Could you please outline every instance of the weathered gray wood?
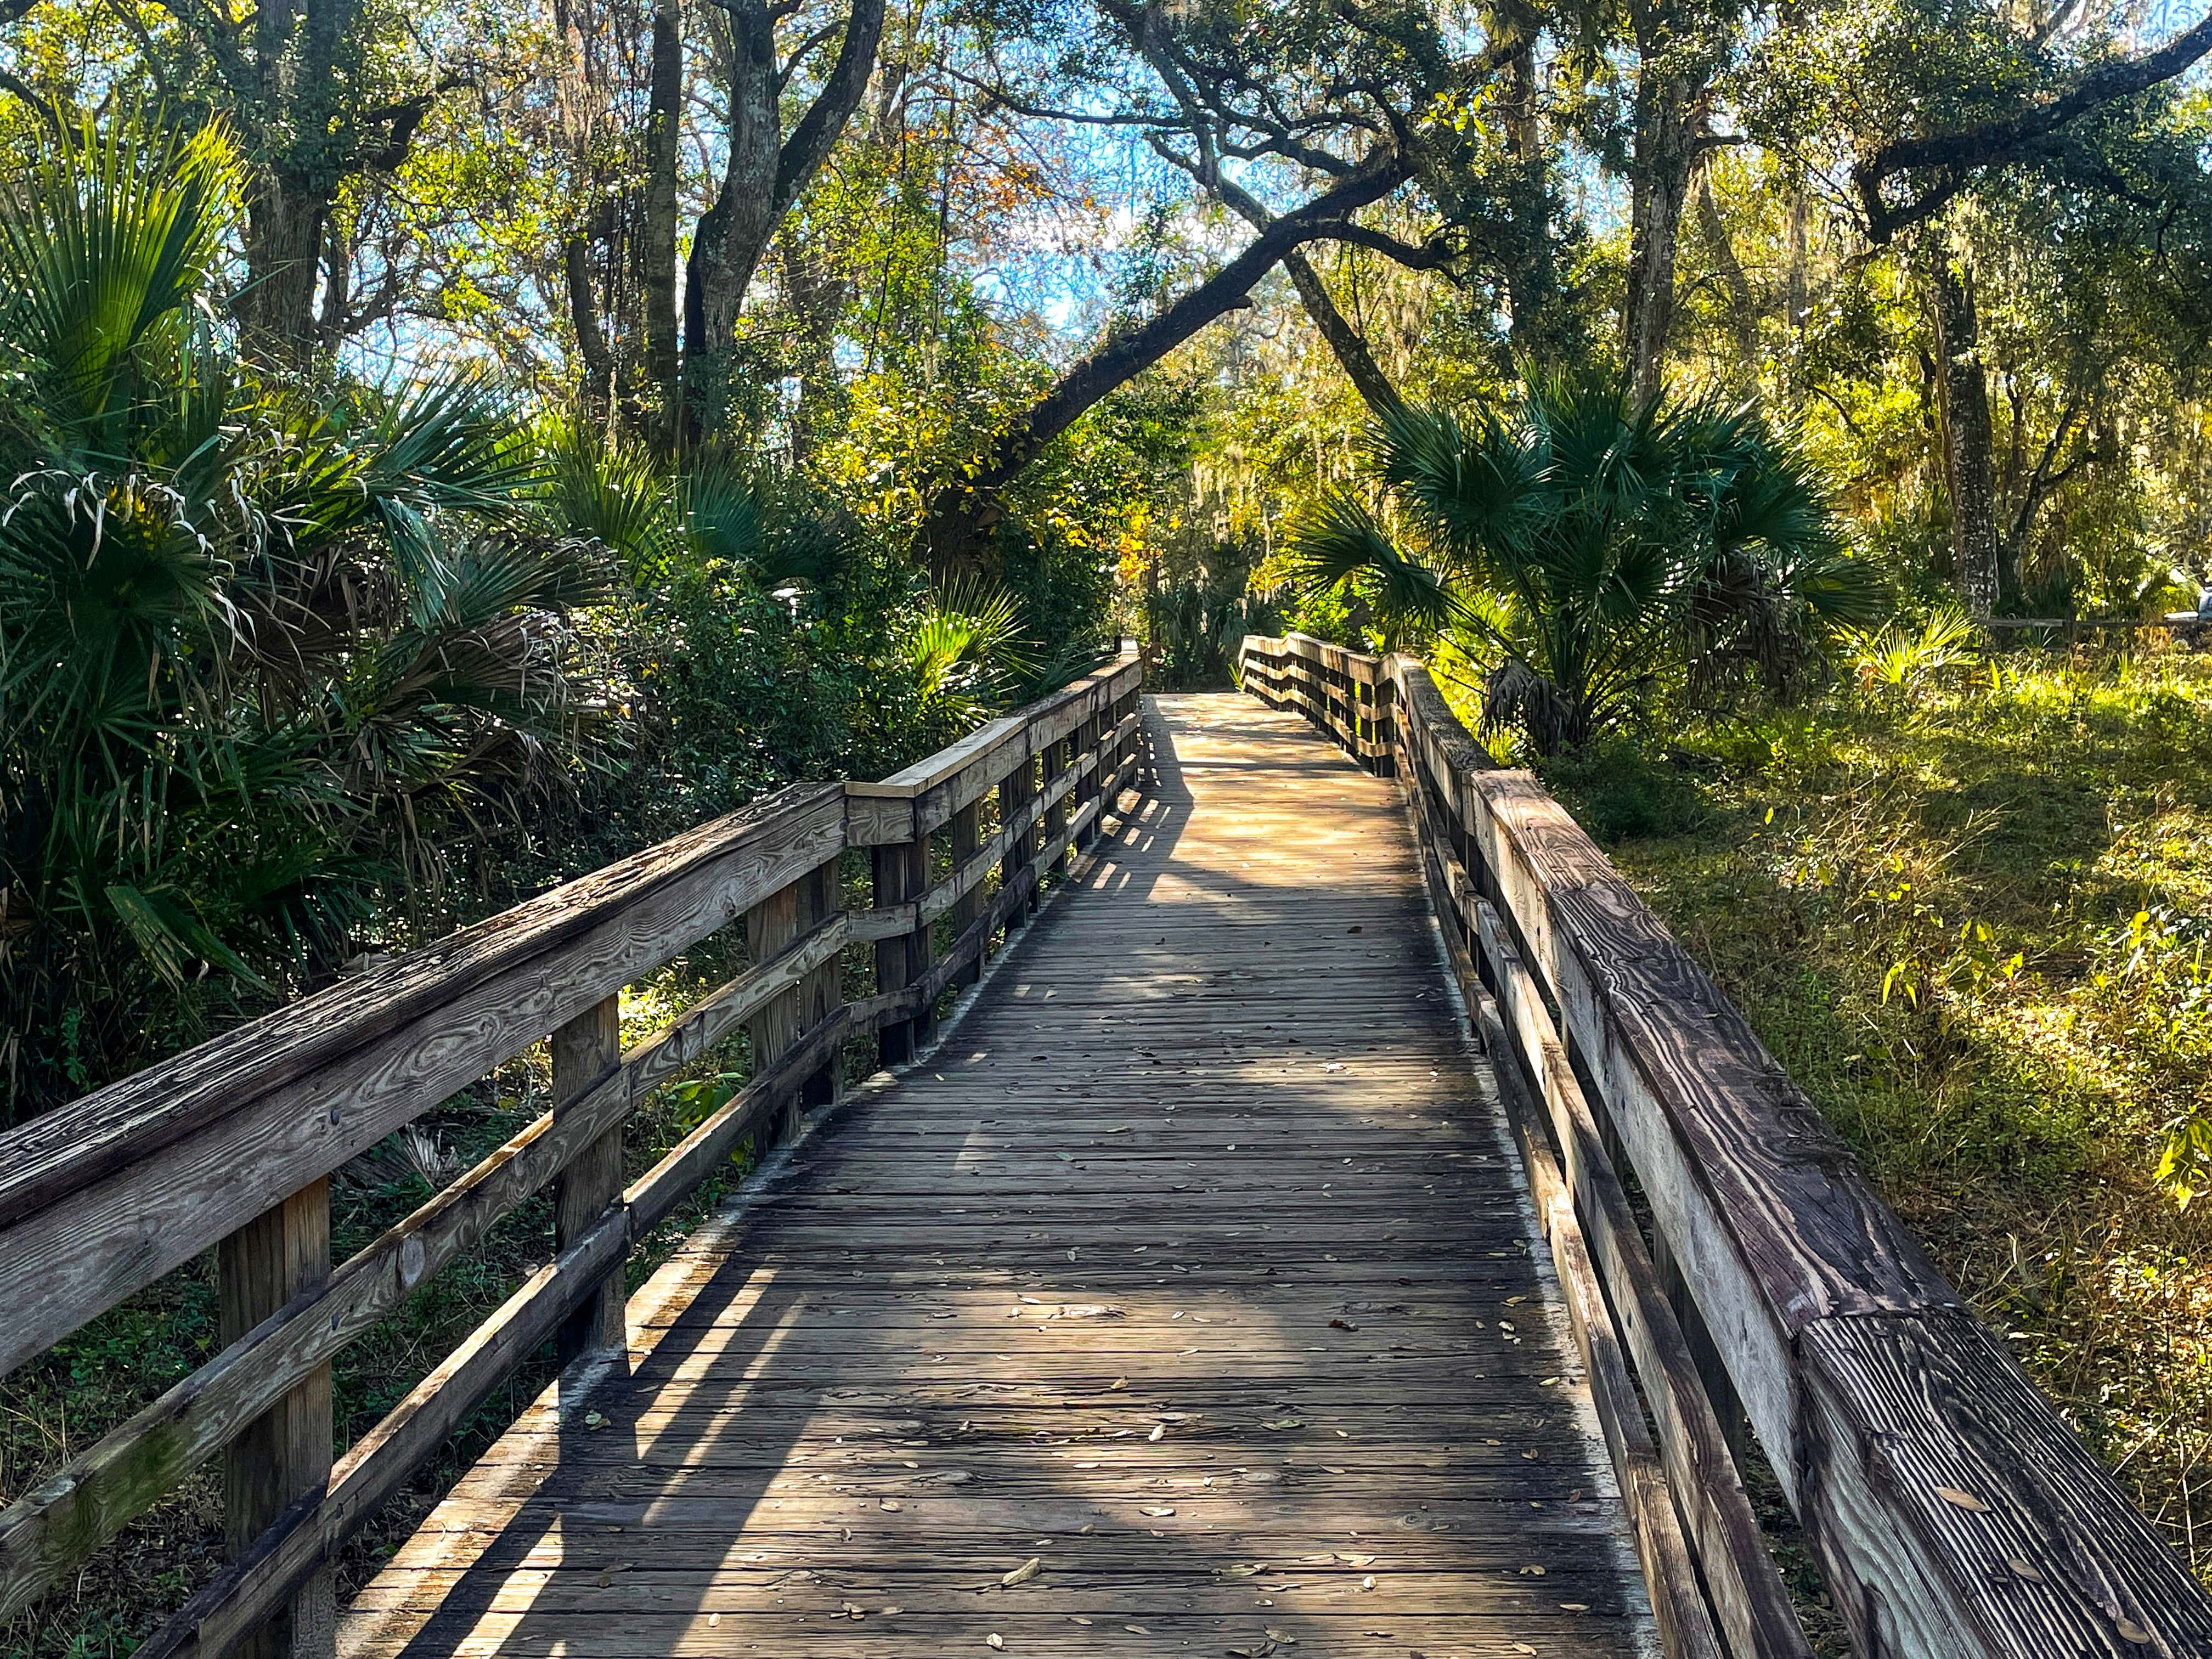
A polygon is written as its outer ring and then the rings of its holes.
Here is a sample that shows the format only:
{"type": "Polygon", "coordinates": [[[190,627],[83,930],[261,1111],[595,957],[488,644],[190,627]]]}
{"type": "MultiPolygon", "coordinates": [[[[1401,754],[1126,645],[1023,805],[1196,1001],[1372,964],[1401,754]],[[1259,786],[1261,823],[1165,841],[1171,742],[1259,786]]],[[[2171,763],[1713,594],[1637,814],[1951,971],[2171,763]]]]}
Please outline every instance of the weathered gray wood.
{"type": "MultiPolygon", "coordinates": [[[[1520,1188],[1486,1087],[1468,1079],[1389,789],[1346,764],[1316,814],[1312,757],[1291,722],[1207,700],[1204,721],[1158,720],[1162,794],[1125,799],[1051,906],[1009,951],[952,1042],[799,1144],[789,1169],[697,1238],[634,1302],[629,1377],[590,1399],[605,1426],[562,1425],[549,1402],[505,1436],[356,1606],[349,1659],[491,1652],[905,1655],[1005,1651],[1160,1656],[1265,1648],[1270,1623],[1297,1639],[1278,1651],[1626,1658],[1650,1651],[1650,1625],[1603,1451],[1581,1431],[1580,1370],[1529,1254],[1520,1188]],[[1268,855],[1295,829],[1291,868],[1268,855]]],[[[992,905],[1016,907],[1061,837],[1046,836],[992,905]]],[[[918,996],[994,923],[988,909],[905,994],[918,996]]],[[[1071,799],[1067,836],[1079,835],[1090,804],[1071,799]]]]}
{"type": "MultiPolygon", "coordinates": [[[[979,915],[981,903],[980,889],[996,858],[984,848],[980,829],[981,801],[969,801],[956,811],[951,818],[949,850],[954,870],[953,884],[957,890],[949,911],[956,939],[965,933],[979,915]]],[[[980,976],[981,961],[965,963],[957,982],[972,985],[980,976]]]]}
{"type": "MultiPolygon", "coordinates": [[[[915,925],[903,932],[878,939],[875,953],[877,993],[879,996],[899,993],[927,969],[929,923],[920,918],[917,901],[927,885],[927,842],[917,839],[912,842],[878,846],[872,849],[872,902],[878,909],[912,905],[917,916],[915,925]]],[[[906,1063],[914,1056],[917,1037],[916,1022],[910,1018],[885,1024],[879,1030],[879,1060],[886,1067],[906,1063]]]]}
{"type": "MultiPolygon", "coordinates": [[[[307,1371],[259,1415],[241,1426],[226,1450],[223,1474],[226,1540],[234,1557],[240,1553],[295,1500],[320,1488],[329,1474],[335,1447],[331,1374],[327,1362],[307,1371]]],[[[331,1273],[329,1180],[320,1176],[222,1241],[218,1251],[219,1338],[225,1346],[238,1340],[297,1297],[312,1296],[323,1289],[331,1273]]],[[[287,1607],[271,1603],[266,1620],[242,1629],[233,1650],[242,1659],[316,1659],[334,1650],[334,1588],[326,1571],[302,1581],[287,1607]]]]}
{"type": "Polygon", "coordinates": [[[787,1103],[800,1094],[807,1079],[837,1054],[839,1042],[855,1024],[859,1006],[838,1006],[780,1054],[758,1069],[743,1089],[696,1127],[624,1193],[623,1200],[640,1237],[650,1231],[726,1163],[756,1130],[781,1120],[787,1103]]]}
{"type": "Polygon", "coordinates": [[[0,1330],[0,1372],[8,1370],[252,1218],[270,1193],[298,1190],[611,993],[726,923],[749,904],[842,845],[842,786],[803,786],[549,895],[374,973],[271,1015],[0,1137],[0,1281],[11,1286],[10,1318],[0,1330]]]}
{"type": "MultiPolygon", "coordinates": [[[[554,1117],[557,1120],[618,1073],[622,1060],[619,994],[609,996],[553,1031],[550,1044],[554,1117]]],[[[556,1177],[554,1193],[554,1235],[556,1255],[595,1226],[608,1206],[618,1200],[623,1182],[622,1120],[617,1120],[573,1158],[556,1177]]],[[[584,1354],[615,1348],[622,1343],[623,1276],[619,1263],[594,1294],[585,1298],[561,1328],[558,1347],[564,1364],[584,1354]]]]}
{"type": "MultiPolygon", "coordinates": [[[[1649,1431],[1598,1275],[1576,1218],[1573,1199],[1539,1126],[1540,1111],[1509,1069],[1500,1068],[1501,1091],[1512,1107],[1516,1135],[1541,1227],[1548,1239],[1577,1343],[1589,1376],[1591,1396],[1622,1491],[1663,1646],[1670,1659],[1719,1659],[1723,1650],[1698,1585],[1696,1564],[1679,1522],[1677,1503],[1649,1431]]],[[[1475,1004],[1485,1043],[1494,1053],[1505,1051],[1509,1040],[1495,1006],[1486,997],[1475,1004]]],[[[1765,1656],[1765,1650],[1747,1647],[1741,1651],[1765,1656]]]]}
{"type": "Polygon", "coordinates": [[[254,1549],[212,1580],[137,1651],[139,1659],[216,1658],[237,1651],[241,1637],[325,1567],[336,1552],[467,1419],[495,1386],[597,1290],[610,1271],[618,1269],[629,1245],[628,1213],[617,1206],[521,1287],[333,1467],[328,1491],[303,1497],[257,1540],[254,1549]]]}
{"type": "Polygon", "coordinates": [[[1757,1523],[1721,1424],[1670,1304],[1662,1293],[1630,1205],[1547,1012],[1494,909],[1474,898],[1479,936],[1504,1022],[1494,1053],[1518,1054],[1540,1092],[1588,1237],[1593,1241],[1658,1432],[1669,1480],[1713,1601],[1715,1614],[1734,1651],[1784,1658],[1810,1652],[1757,1523]]]}
{"type": "MultiPolygon", "coordinates": [[[[1393,676],[1407,694],[1406,746],[1420,758],[1453,817],[1592,1075],[1726,1370],[1802,1520],[1861,1652],[1925,1655],[2212,1650],[2212,1603],[2030,1385],[2002,1381],[2008,1360],[1852,1165],[1814,1107],[1777,1067],[1742,1020],[1564,812],[1528,778],[1455,757],[1464,734],[1401,662],[1393,676]],[[2021,1571],[1992,1576],[1960,1535],[1960,1515],[1979,1512],[1899,1474],[1909,1458],[1872,1454],[1906,1446],[1929,1468],[1972,1461],[1971,1447],[2006,1442],[2038,1448],[2033,1458],[2003,1467],[2021,1571]],[[1986,1396],[1938,1385],[1947,1364],[1989,1380],[1986,1396]],[[1893,1355],[1923,1355],[1917,1382],[1893,1355]],[[1937,1361],[1928,1332],[1952,1345],[1937,1361]]],[[[1440,900],[1474,908],[1473,887],[1437,872],[1440,900]]],[[[1561,1094],[1571,1073],[1562,1051],[1547,1062],[1547,1085],[1561,1094]]]]}
{"type": "MultiPolygon", "coordinates": [[[[829,1020],[843,1003],[842,962],[833,956],[803,974],[795,992],[801,1008],[801,1031],[813,1031],[829,1020]]],[[[802,935],[834,925],[842,916],[842,858],[827,860],[803,880],[799,908],[802,935]]],[[[842,1066],[833,1053],[815,1070],[803,1078],[795,1105],[806,1109],[834,1105],[842,1083],[842,1066]]]]}

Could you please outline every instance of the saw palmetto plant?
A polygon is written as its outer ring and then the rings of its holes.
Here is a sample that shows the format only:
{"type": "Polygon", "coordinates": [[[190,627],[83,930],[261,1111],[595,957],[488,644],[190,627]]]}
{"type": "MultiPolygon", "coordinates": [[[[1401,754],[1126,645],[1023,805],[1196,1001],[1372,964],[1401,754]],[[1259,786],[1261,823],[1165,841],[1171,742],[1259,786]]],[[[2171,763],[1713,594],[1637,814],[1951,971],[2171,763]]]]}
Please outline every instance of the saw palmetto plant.
{"type": "Polygon", "coordinates": [[[1591,379],[1533,380],[1520,399],[1468,412],[1401,404],[1378,417],[1368,440],[1372,478],[1384,510],[1351,493],[1328,497],[1303,528],[1297,549],[1306,583],[1323,589],[1356,580],[1370,608],[1392,623],[1438,635],[1482,668],[1482,720],[1486,728],[1518,730],[1539,755],[1578,746],[1622,716],[1664,672],[1683,672],[1693,684],[1738,663],[1771,680],[1813,649],[1812,632],[1822,623],[1865,622],[1883,610],[1882,589],[1868,567],[1847,556],[1815,477],[1756,414],[1705,403],[1631,404],[1615,386],[1591,379]]]}

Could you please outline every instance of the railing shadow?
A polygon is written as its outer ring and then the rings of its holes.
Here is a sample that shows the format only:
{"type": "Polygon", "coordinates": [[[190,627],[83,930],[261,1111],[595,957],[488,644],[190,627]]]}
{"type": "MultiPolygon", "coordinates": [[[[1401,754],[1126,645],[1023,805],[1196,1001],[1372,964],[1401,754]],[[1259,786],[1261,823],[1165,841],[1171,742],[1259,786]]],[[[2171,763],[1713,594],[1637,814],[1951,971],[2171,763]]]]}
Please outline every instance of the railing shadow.
{"type": "MultiPolygon", "coordinates": [[[[1264,1211],[1208,1215],[1170,1172],[1066,1253],[1052,1218],[1083,1188],[1077,1175],[956,1170],[976,1136],[895,1157],[913,1112],[963,1115],[958,1066],[1021,1038],[1024,1054],[1045,1045],[1011,990],[988,996],[928,1070],[953,1081],[921,1107],[906,1085],[854,1105],[789,1176],[766,1188],[632,1374],[539,1443],[554,1465],[515,1464],[514,1510],[441,1595],[433,1622],[379,1657],[605,1650],[577,1621],[634,1619],[623,1650],[650,1652],[659,1621],[681,1619],[744,1652],[780,1594],[815,1620],[860,1605],[852,1650],[934,1652],[943,1644],[882,1615],[918,1547],[950,1564],[943,1582],[988,1613],[999,1577],[1042,1533],[1069,1540],[1084,1516],[1091,1547],[1118,1564],[1090,1575],[1097,1617],[1162,1589],[1249,1580],[1257,1530],[1300,1528],[1356,1541],[1370,1528],[1405,1542],[1459,1526],[1382,1483],[1348,1508],[1329,1447],[1285,1439],[1267,1485],[1223,1468],[1224,1504],[1219,1531],[1174,1530],[1083,1477],[1047,1443],[1020,1434],[1017,1394],[963,1400],[957,1366],[932,1367],[927,1319],[968,1305],[964,1346],[976,1346],[972,1305],[1002,1272],[1041,1302],[1102,1295],[1124,1306],[1131,1325],[1194,1306],[1284,1349],[1346,1285],[1408,1285],[1389,1264],[1440,1242],[1462,1218],[1407,1222],[1418,1196],[1361,1189],[1349,1170],[1328,1285],[1300,1283],[1292,1264],[1319,1247],[1282,1250],[1285,1272],[1264,1259],[1264,1211]],[[1201,1306],[1153,1251],[1202,1233],[1207,1261],[1231,1256],[1201,1306]],[[963,1534],[919,1537],[907,1510],[957,1492],[973,1510],[963,1534]],[[965,1261],[937,1262],[925,1235],[996,1228],[965,1261]],[[825,1428],[884,1455],[832,1456],[825,1428]],[[839,1305],[846,1283],[878,1316],[839,1305]]],[[[1305,943],[1280,980],[1339,985],[1349,1017],[1325,1053],[1266,1035],[1267,994],[1248,994],[1253,1030],[1170,1059],[1203,1081],[1182,1085],[1187,1113],[1239,1091],[1296,1140],[1351,1149],[1375,1103],[1331,1080],[1388,1029],[1444,1052],[1457,1040],[1417,885],[1372,878],[1328,896],[1246,864],[1235,841],[1187,845],[1199,781],[1243,764],[1179,747],[1176,728],[1207,729],[1201,716],[1147,703],[1144,798],[1103,834],[1074,892],[1018,938],[1008,963],[1049,989],[1049,949],[1102,914],[1201,887],[1218,911],[1185,910],[1181,951],[1219,924],[1305,943]]],[[[1495,1504],[1515,1556],[1556,1562],[1546,1581],[1508,1575],[1481,1595],[1559,1623],[1560,1597],[1632,1626],[1637,1593],[1590,1536],[1607,1533],[1606,1479],[1589,1459],[1522,1462],[1559,1411],[1535,1379],[1573,1370],[1554,1329],[1531,1329],[1524,1349],[1473,1336],[1507,1296],[1535,1297],[1540,1274],[1524,1253],[1377,1298],[1419,1299],[1436,1319],[1426,1344],[1398,1361],[1426,1400],[1407,1438],[1468,1439],[1456,1496],[1495,1504]],[[1487,1382],[1502,1363],[1516,1382],[1487,1382]]],[[[1090,1424],[1148,1423],[1170,1409],[1217,1420],[1243,1462],[1261,1463],[1243,1416],[1297,1382],[1262,1382],[1233,1346],[1195,1364],[1115,1333],[1102,1353],[1127,1384],[1041,1372],[1042,1393],[1090,1424]]],[[[1166,1041],[1123,1029],[1126,1060],[1106,1073],[1042,1069],[1060,1127],[1161,1088],[1144,1056],[1166,1041]]],[[[1436,1171],[1500,1151],[1487,1103],[1473,1102],[1426,1141],[1436,1171]]],[[[1320,744],[1267,769],[1355,789],[1370,787],[1352,763],[1320,744]]],[[[1294,1607],[1253,1608],[1250,1638],[1271,1624],[1324,1653],[1342,1632],[1294,1607]]],[[[1211,731],[1282,734],[1287,717],[1224,699],[1211,731]]],[[[1348,1306],[1343,1332],[1317,1334],[1341,1354],[1368,1359],[1348,1306]]],[[[1359,1571],[1339,1567],[1344,1613],[1359,1607],[1359,1571]]],[[[1627,1632],[1617,1647],[1592,1634],[1574,1653],[1638,1651],[1627,1632]]],[[[1170,998],[1134,1006],[1131,1023],[1184,1005],[1170,998]]],[[[1042,1344],[1024,1321],[1007,1321],[1008,1343],[1042,1344]]],[[[1273,1166],[1316,1155],[1293,1147],[1269,1152],[1273,1166]]],[[[1091,946],[1153,947],[1150,933],[1091,946]]],[[[1083,1029],[1089,1015],[1067,1013],[1054,1030],[1083,1029]]],[[[530,1449],[512,1434],[494,1457],[530,1449]]],[[[1517,1186],[1484,1201],[1516,1205],[1517,1186]]],[[[999,1109],[977,1096],[978,1125],[999,1109]]]]}

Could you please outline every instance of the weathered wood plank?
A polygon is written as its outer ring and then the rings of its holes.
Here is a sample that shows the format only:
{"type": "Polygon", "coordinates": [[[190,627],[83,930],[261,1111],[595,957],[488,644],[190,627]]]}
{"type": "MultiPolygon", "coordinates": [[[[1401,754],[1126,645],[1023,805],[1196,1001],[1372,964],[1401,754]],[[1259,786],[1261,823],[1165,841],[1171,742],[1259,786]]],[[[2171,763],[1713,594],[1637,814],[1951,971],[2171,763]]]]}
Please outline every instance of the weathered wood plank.
{"type": "Polygon", "coordinates": [[[1660,1286],[1636,1220],[1551,1018],[1494,909],[1476,899],[1477,927],[1510,1043],[1492,1050],[1518,1054],[1540,1091],[1580,1212],[1589,1223],[1659,1435],[1670,1479],[1713,1598],[1716,1613],[1735,1651],[1782,1656],[1810,1653],[1761,1534],[1720,1424],[1679,1323],[1660,1286]]]}
{"type": "MultiPolygon", "coordinates": [[[[1663,1646],[1670,1659],[1720,1659],[1721,1646],[1699,1588],[1696,1565],[1676,1514],[1676,1501],[1651,1438],[1599,1279],[1575,1216],[1572,1197],[1538,1126],[1540,1113],[1508,1073],[1501,1073],[1501,1085],[1510,1101],[1519,1097],[1515,1126],[1540,1223],[1552,1246],[1553,1257],[1632,1526],[1663,1646]]],[[[1502,1048],[1506,1036],[1495,1006],[1486,999],[1479,1006],[1486,1042],[1502,1048]]]]}
{"type": "Polygon", "coordinates": [[[0,1334],[2,1373],[250,1220],[270,1193],[298,1190],[604,997],[726,923],[759,897],[842,845],[842,785],[804,786],[527,904],[368,975],[287,1008],[0,1137],[0,1278],[14,1288],[10,1319],[0,1334]]]}
{"type": "MultiPolygon", "coordinates": [[[[621,1069],[619,994],[607,997],[554,1030],[550,1042],[554,1119],[557,1121],[621,1069]]],[[[617,1118],[569,1160],[556,1179],[554,1188],[554,1237],[556,1253],[568,1247],[596,1224],[609,1204],[617,1200],[623,1184],[623,1120],[617,1118]]],[[[620,1346],[624,1290],[620,1263],[565,1321],[558,1334],[561,1357],[566,1364],[585,1354],[620,1346]]]]}
{"type": "Polygon", "coordinates": [[[222,1656],[234,1651],[242,1636],[327,1564],[336,1551],[475,1410],[485,1396],[618,1267],[629,1246],[629,1215],[617,1207],[515,1291],[505,1304],[336,1464],[326,1492],[313,1492],[291,1506],[278,1522],[260,1534],[253,1548],[220,1574],[136,1651],[140,1659],[173,1659],[173,1656],[222,1656]]]}
{"type": "MultiPolygon", "coordinates": [[[[1650,1623],[1611,1473],[1583,1424],[1582,1368],[1528,1243],[1523,1197],[1487,1086],[1468,1078],[1462,1042],[1423,936],[1414,860],[1387,785],[1322,755],[1291,720],[1225,699],[1193,699],[1152,729],[1159,791],[1125,797],[1139,756],[1108,750],[1099,801],[1077,791],[1059,832],[1011,838],[1006,883],[894,1007],[850,1009],[854,1020],[897,1017],[1026,907],[1037,872],[1096,826],[1054,906],[1017,936],[946,1042],[798,1144],[788,1172],[691,1243],[634,1302],[629,1382],[581,1401],[546,1398],[468,1477],[349,1618],[350,1653],[592,1650],[611,1635],[649,1649],[921,1654],[984,1646],[954,1610],[1049,1608],[1039,1621],[1002,1630],[1006,1651],[1063,1652],[1110,1627],[1115,1652],[1149,1656],[1264,1643],[1267,1619],[1311,1650],[1626,1656],[1649,1651],[1650,1623]],[[1035,1555],[1034,1579],[1000,1583],[1035,1555]]],[[[1037,797],[1017,778],[1015,817],[1037,797]]]]}
{"type": "MultiPolygon", "coordinates": [[[[258,1417],[242,1425],[225,1451],[223,1473],[226,1540],[234,1553],[244,1549],[293,1502],[320,1488],[329,1475],[335,1449],[331,1370],[326,1362],[307,1371],[258,1417]]],[[[223,1241],[218,1249],[219,1337],[225,1346],[238,1340],[295,1298],[320,1292],[329,1279],[331,1236],[328,1177],[319,1177],[223,1241]]],[[[234,1649],[240,1659],[314,1659],[334,1651],[335,1608],[333,1583],[326,1571],[308,1577],[284,1604],[273,1604],[266,1621],[244,1630],[234,1649]]]]}
{"type": "MultiPolygon", "coordinates": [[[[1777,1472],[1798,1510],[1863,1653],[2019,1654],[2212,1650],[2212,1602],[2024,1378],[2008,1385],[2004,1354],[1866,1182],[1805,1096],[1572,821],[1524,774],[1498,771],[1467,755],[1456,721],[1419,690],[1414,665],[1394,663],[1405,696],[1404,741],[1455,823],[1450,840],[1480,860],[1481,884],[1432,866],[1440,912],[1479,919],[1480,884],[1495,888],[1508,929],[1493,926],[1498,960],[1525,949],[1650,1199],[1656,1224],[1777,1472]],[[2024,1570],[1993,1578],[1963,1535],[1956,1510],[1978,1513],[1900,1476],[1915,1458],[1930,1467],[1973,1462],[1984,1441],[2037,1447],[2033,1457],[2001,1466],[2013,1486],[2010,1512],[2032,1519],[2013,1541],[2024,1570]],[[1988,1403],[1940,1381],[1948,1367],[1987,1376],[1988,1403]],[[1916,1354],[1924,1371],[1917,1380],[1897,1358],[1916,1354]]],[[[1561,1119],[1585,1211],[1619,1246],[1606,1264],[1619,1304],[1642,1310],[1652,1376],[1681,1372],[1686,1356],[1657,1335],[1659,1299],[1620,1282],[1637,1279],[1622,1204],[1582,1173],[1600,1168],[1594,1123],[1557,1040],[1537,1047],[1540,1080],[1561,1119]]],[[[1663,1426],[1684,1449],[1711,1426],[1688,1415],[1663,1426]]]]}

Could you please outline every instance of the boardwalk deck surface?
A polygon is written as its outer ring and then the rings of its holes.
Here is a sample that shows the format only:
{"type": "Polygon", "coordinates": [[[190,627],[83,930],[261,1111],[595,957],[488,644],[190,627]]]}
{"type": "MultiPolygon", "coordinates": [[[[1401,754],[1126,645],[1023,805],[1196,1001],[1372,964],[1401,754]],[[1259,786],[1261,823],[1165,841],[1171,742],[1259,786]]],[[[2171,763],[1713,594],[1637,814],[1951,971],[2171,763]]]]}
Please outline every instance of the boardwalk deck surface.
{"type": "Polygon", "coordinates": [[[1162,697],[1147,716],[1159,770],[1155,793],[1021,941],[932,1060],[842,1107],[766,1188],[700,1235],[632,1301],[629,1366],[563,1409],[544,1401],[475,1467],[346,1616],[340,1649],[362,1659],[444,1656],[808,1656],[1279,1654],[1280,1659],[1622,1655],[1653,1650],[1624,1525],[1489,1085],[1463,1049],[1394,786],[1366,777],[1293,718],[1228,696],[1162,697]]]}

